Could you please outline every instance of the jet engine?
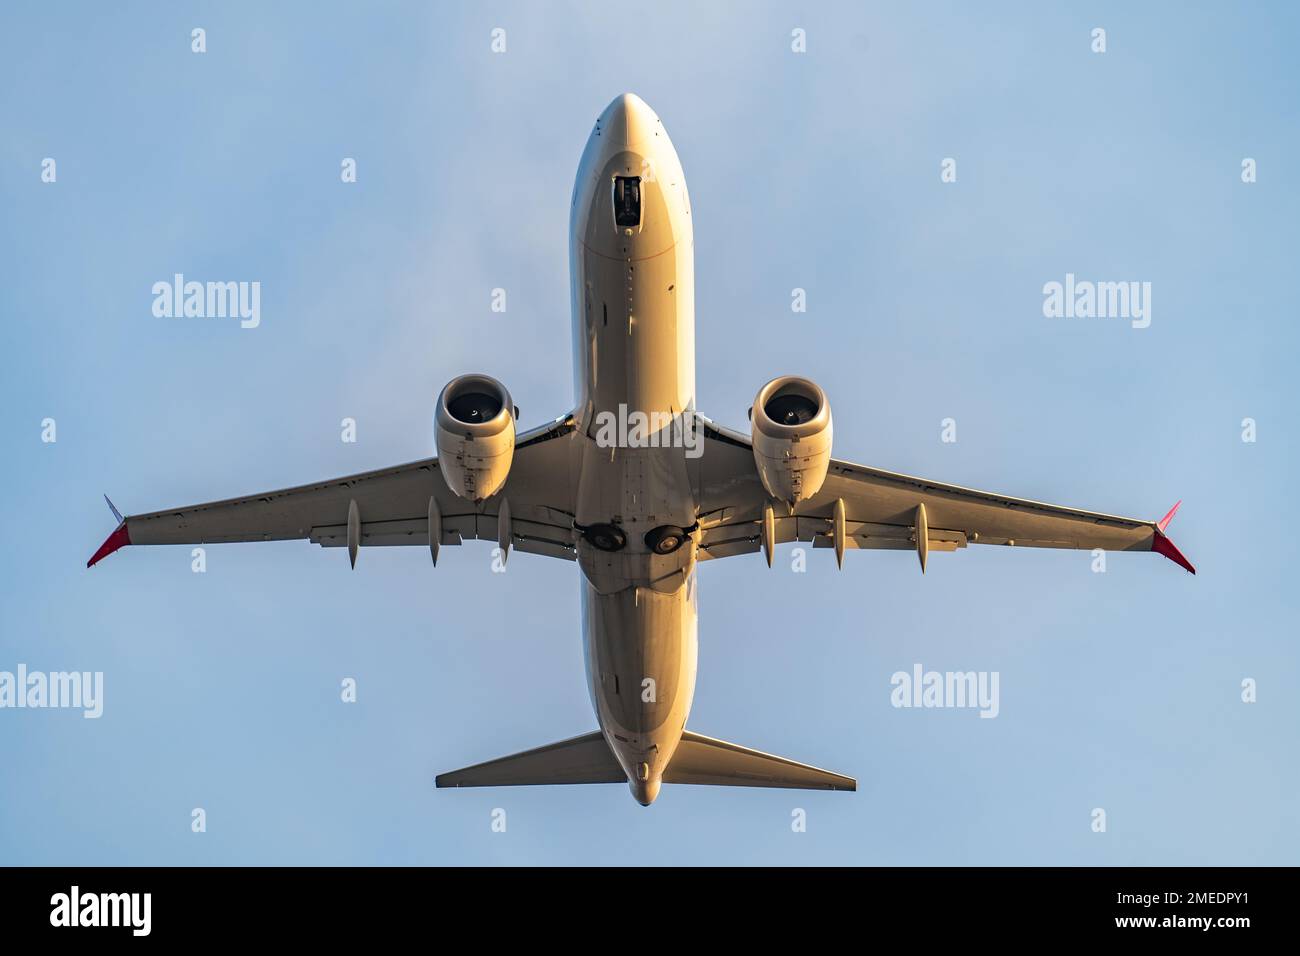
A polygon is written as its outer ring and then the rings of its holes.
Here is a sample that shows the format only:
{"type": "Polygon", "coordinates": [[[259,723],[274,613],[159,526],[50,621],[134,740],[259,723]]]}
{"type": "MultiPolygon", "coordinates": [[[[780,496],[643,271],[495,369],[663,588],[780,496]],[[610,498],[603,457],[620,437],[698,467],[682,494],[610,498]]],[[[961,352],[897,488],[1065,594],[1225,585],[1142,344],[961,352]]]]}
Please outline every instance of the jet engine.
{"type": "Polygon", "coordinates": [[[784,376],[770,381],[760,389],[751,410],[751,432],[753,452],[759,476],[766,491],[775,498],[792,504],[815,496],[824,482],[830,462],[832,441],[832,421],[829,403],[823,390],[810,380],[792,376],[784,376]]]}
{"type": "Polygon", "coordinates": [[[501,383],[486,375],[470,374],[454,379],[444,387],[438,398],[435,419],[436,442],[440,469],[449,487],[456,495],[477,503],[493,495],[505,485],[511,467],[515,442],[515,410],[508,392],[501,383]]]}

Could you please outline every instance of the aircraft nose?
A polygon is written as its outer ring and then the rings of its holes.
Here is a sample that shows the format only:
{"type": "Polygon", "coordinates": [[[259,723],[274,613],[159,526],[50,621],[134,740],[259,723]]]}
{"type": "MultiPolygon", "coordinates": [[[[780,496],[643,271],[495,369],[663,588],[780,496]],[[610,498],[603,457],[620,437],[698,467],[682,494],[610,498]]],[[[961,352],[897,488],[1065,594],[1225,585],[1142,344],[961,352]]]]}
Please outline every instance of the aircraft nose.
{"type": "Polygon", "coordinates": [[[608,131],[610,141],[622,147],[632,148],[654,136],[660,124],[659,118],[639,96],[629,92],[616,97],[604,111],[599,125],[608,131]]]}

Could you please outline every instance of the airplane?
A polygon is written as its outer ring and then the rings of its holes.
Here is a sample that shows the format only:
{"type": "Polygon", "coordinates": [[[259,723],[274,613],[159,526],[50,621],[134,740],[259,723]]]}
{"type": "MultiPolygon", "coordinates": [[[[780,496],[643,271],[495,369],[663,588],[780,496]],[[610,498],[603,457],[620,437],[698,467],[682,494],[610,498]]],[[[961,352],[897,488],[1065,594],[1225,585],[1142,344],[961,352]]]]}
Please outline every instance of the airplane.
{"type": "Polygon", "coordinates": [[[582,578],[582,625],[587,681],[598,729],[580,736],[436,776],[436,788],[626,782],[638,804],[652,805],[663,783],[853,791],[855,779],[687,730],[696,681],[698,563],[762,552],[770,569],[777,544],[797,541],[832,550],[841,568],[846,550],[879,549],[916,552],[923,574],[930,554],[980,545],[1155,552],[1196,573],[1165,533],[1178,505],[1158,521],[1125,518],[990,493],[858,465],[832,457],[832,415],[826,393],[808,378],[786,375],[762,385],[750,410],[749,433],[729,429],[696,412],[692,208],[681,164],[661,120],[641,98],[628,92],[615,98],[597,119],[581,158],[571,200],[569,240],[575,395],[573,411],[517,435],[518,411],[504,385],[483,373],[459,376],[437,397],[434,424],[437,457],[282,490],[122,518],[87,566],[128,545],[198,544],[298,539],[347,550],[353,568],[362,546],[426,546],[436,567],[441,548],[472,540],[495,542],[503,562],[513,550],[577,562],[582,578]]]}

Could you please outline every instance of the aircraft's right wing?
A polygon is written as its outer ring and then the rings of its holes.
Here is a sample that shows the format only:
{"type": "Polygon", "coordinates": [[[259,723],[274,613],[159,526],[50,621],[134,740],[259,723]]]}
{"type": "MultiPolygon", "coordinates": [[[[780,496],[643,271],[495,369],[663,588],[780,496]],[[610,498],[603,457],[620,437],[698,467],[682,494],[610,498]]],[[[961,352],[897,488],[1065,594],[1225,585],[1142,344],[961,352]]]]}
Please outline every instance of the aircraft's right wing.
{"type": "MultiPolygon", "coordinates": [[[[1164,533],[1178,505],[1159,521],[1122,517],[971,489],[832,459],[824,484],[815,496],[798,504],[792,515],[778,509],[773,522],[773,543],[808,541],[818,548],[914,550],[920,554],[923,568],[929,551],[952,551],[973,544],[1044,548],[1156,551],[1194,574],[1196,570],[1164,533]]],[[[764,537],[764,507],[772,502],[757,473],[750,437],[704,419],[705,444],[700,461],[700,560],[760,551],[764,537]]]]}
{"type": "Polygon", "coordinates": [[[457,545],[468,539],[499,541],[501,503],[509,501],[508,533],[512,549],[575,560],[573,523],[575,427],[572,416],[568,416],[519,435],[505,488],[477,506],[451,492],[435,458],[271,492],[126,517],[87,563],[91,566],[125,545],[162,544],[197,544],[306,539],[326,547],[346,547],[352,502],[357,506],[360,546],[432,545],[431,530],[440,524],[439,545],[457,545]]]}

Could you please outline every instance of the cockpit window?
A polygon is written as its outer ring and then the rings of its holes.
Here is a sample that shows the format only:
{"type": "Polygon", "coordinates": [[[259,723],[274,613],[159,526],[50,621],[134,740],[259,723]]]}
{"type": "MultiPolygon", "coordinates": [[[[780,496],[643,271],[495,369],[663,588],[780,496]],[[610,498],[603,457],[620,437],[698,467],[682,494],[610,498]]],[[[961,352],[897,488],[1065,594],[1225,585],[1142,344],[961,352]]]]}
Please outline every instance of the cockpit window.
{"type": "Polygon", "coordinates": [[[615,177],[613,197],[616,225],[621,228],[635,228],[641,224],[641,208],[640,177],[615,177]]]}

